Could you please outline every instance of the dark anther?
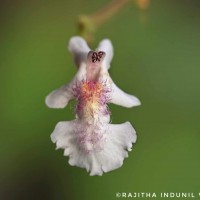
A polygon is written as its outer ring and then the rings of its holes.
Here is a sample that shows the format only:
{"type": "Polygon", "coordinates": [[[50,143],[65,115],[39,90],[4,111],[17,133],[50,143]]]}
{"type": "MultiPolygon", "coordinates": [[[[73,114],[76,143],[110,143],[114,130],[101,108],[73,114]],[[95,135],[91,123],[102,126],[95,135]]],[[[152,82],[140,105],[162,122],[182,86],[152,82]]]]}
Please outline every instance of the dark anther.
{"type": "Polygon", "coordinates": [[[104,52],[100,51],[98,53],[98,57],[101,58],[103,56],[104,52]]]}
{"type": "Polygon", "coordinates": [[[94,62],[94,63],[98,61],[100,62],[101,59],[104,53],[105,52],[100,51],[97,53],[98,52],[93,52],[92,57],[92,62],[94,62]]]}
{"type": "Polygon", "coordinates": [[[98,61],[98,54],[95,52],[93,52],[92,57],[92,62],[94,62],[98,61]]]}

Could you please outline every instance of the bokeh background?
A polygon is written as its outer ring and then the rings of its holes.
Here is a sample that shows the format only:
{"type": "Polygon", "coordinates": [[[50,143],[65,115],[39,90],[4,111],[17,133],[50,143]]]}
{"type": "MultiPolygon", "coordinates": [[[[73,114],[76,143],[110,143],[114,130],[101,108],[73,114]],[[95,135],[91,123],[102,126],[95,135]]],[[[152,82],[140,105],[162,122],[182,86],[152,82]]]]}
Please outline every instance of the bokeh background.
{"type": "Polygon", "coordinates": [[[100,27],[96,33],[92,47],[95,48],[100,40],[106,37],[112,40],[115,52],[110,73],[117,85],[126,91],[139,97],[142,102],[142,106],[130,109],[109,105],[112,112],[112,123],[121,123],[129,120],[137,130],[138,140],[133,150],[125,161],[123,167],[99,177],[90,177],[84,169],[68,166],[68,158],[63,156],[63,150],[55,151],[55,146],[50,139],[50,135],[58,121],[73,119],[73,102],[67,108],[60,110],[46,108],[44,101],[45,97],[50,91],[71,80],[76,71],[72,58],[66,47],[70,37],[77,34],[77,17],[81,14],[89,14],[105,5],[109,1],[77,0],[70,1],[66,0],[45,0],[5,0],[0,2],[0,128],[0,200],[94,200],[109,200],[116,199],[115,192],[200,192],[200,32],[200,2],[196,0],[152,0],[149,9],[144,12],[134,3],[126,6],[116,15],[100,27]]]}

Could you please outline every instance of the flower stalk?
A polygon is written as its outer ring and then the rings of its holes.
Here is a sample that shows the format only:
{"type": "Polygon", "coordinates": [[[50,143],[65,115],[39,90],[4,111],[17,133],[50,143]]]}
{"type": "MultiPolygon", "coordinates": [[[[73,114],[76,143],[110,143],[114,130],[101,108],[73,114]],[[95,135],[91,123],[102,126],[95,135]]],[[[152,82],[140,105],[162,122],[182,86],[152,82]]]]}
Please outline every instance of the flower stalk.
{"type": "Polygon", "coordinates": [[[96,32],[97,28],[107,21],[120,11],[124,6],[128,4],[131,0],[114,0],[112,1],[104,7],[89,15],[80,15],[78,19],[78,29],[79,35],[83,37],[89,44],[93,41],[94,33],[96,32]]]}

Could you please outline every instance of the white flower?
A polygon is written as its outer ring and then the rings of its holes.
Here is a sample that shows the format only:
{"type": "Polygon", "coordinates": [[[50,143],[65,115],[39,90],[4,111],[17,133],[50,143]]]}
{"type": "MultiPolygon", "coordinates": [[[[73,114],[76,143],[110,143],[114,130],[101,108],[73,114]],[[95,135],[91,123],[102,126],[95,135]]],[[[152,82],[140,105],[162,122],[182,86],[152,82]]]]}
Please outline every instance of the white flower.
{"type": "Polygon", "coordinates": [[[51,140],[56,143],[57,149],[60,148],[64,149],[64,155],[69,157],[69,165],[76,166],[83,168],[90,172],[90,175],[101,175],[106,172],[119,168],[123,163],[124,158],[128,156],[127,150],[131,152],[132,144],[136,142],[136,133],[132,125],[128,122],[121,124],[110,124],[110,113],[107,106],[108,103],[113,103],[127,108],[140,105],[140,101],[134,96],[127,94],[117,87],[112,80],[108,72],[113,55],[113,48],[110,40],[104,39],[99,45],[96,51],[91,51],[84,39],[80,37],[72,37],[69,42],[69,51],[72,52],[78,71],[74,78],[71,82],[52,92],[46,97],[46,103],[49,108],[64,108],[72,98],[77,100],[76,113],[76,120],[60,122],[56,125],[55,129],[51,135],[51,140]]]}

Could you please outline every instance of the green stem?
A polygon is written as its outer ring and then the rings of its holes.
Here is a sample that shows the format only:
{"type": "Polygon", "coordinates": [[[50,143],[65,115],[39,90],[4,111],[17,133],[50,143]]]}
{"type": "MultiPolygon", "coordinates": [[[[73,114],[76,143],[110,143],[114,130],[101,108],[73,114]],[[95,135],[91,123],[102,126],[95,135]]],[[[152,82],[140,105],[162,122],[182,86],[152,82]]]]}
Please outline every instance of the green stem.
{"type": "Polygon", "coordinates": [[[109,4],[92,14],[90,15],[83,15],[79,16],[78,23],[78,30],[80,35],[90,44],[93,40],[94,33],[96,32],[97,28],[105,22],[107,21],[113,16],[128,3],[132,0],[112,0],[109,4]]]}
{"type": "Polygon", "coordinates": [[[92,18],[94,23],[99,26],[100,25],[109,19],[113,16],[128,3],[131,1],[129,0],[114,0],[112,1],[107,5],[101,9],[94,13],[89,16],[92,18]]]}

